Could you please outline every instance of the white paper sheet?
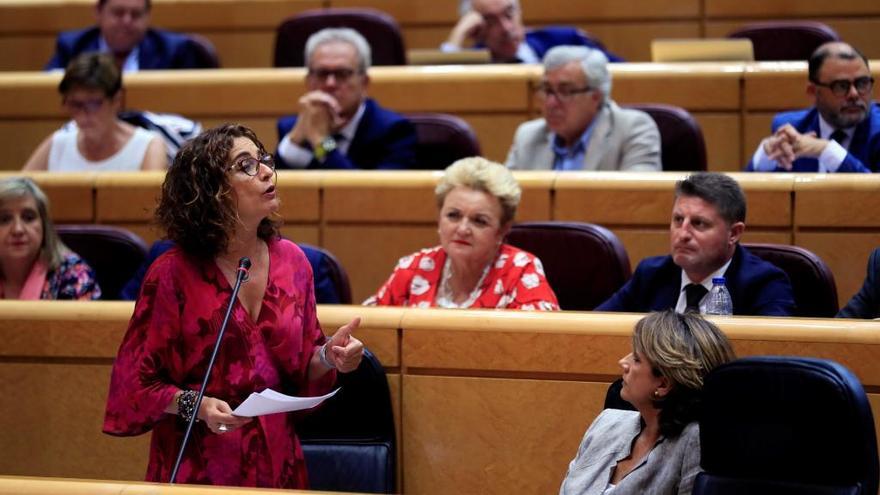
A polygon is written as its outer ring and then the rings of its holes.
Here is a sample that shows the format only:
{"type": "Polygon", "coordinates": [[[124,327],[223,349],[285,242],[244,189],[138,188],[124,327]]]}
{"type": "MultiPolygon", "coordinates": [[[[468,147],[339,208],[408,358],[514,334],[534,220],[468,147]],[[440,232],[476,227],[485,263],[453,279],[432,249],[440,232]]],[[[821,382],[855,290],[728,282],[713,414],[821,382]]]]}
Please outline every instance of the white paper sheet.
{"type": "Polygon", "coordinates": [[[339,388],[325,395],[317,397],[298,397],[285,395],[271,389],[266,389],[258,393],[253,393],[233,411],[234,415],[246,417],[253,417],[262,415],[300,410],[315,407],[338,392],[339,388]]]}

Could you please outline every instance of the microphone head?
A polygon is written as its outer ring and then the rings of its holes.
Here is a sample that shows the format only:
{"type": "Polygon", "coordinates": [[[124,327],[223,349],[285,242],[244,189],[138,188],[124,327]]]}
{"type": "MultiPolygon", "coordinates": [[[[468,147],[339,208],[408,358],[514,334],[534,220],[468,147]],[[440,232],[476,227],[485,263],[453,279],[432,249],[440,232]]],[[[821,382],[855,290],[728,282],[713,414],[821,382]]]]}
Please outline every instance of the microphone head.
{"type": "Polygon", "coordinates": [[[240,275],[242,282],[249,280],[249,270],[251,266],[251,260],[247,257],[242,257],[239,261],[239,266],[238,271],[240,275]]]}

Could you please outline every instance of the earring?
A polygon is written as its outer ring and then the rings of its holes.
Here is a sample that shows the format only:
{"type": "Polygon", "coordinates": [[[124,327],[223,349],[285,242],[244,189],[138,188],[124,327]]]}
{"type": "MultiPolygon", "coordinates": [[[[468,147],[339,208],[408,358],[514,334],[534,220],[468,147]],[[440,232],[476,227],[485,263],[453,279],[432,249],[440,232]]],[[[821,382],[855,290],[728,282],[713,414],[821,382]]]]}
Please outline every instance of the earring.
{"type": "Polygon", "coordinates": [[[660,395],[658,391],[656,389],[653,393],[653,396],[654,400],[658,400],[660,399],[660,395]]]}

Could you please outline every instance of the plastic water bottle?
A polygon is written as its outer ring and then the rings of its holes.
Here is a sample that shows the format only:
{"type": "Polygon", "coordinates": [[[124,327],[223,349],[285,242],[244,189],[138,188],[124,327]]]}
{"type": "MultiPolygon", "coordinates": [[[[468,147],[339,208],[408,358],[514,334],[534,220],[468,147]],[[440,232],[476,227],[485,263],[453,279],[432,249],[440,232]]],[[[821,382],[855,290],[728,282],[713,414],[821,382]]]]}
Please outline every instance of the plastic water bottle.
{"type": "Polygon", "coordinates": [[[707,302],[705,306],[705,313],[708,315],[732,315],[732,300],[729,292],[726,286],[724,277],[716,277],[712,279],[713,285],[708,295],[707,302]]]}

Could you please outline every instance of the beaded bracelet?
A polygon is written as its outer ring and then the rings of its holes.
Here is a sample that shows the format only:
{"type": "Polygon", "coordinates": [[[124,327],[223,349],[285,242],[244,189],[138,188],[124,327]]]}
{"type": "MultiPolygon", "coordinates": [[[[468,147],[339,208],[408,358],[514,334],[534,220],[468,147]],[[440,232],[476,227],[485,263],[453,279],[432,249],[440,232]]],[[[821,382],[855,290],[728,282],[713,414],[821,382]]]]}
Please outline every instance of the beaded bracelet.
{"type": "Polygon", "coordinates": [[[177,403],[178,407],[178,415],[185,423],[190,421],[195,412],[195,404],[198,394],[196,391],[188,390],[184,390],[178,397],[177,403]]]}
{"type": "Polygon", "coordinates": [[[319,352],[319,358],[322,364],[327,367],[331,369],[336,369],[336,366],[330,361],[328,359],[326,355],[327,346],[330,342],[328,340],[321,348],[319,352]]]}

